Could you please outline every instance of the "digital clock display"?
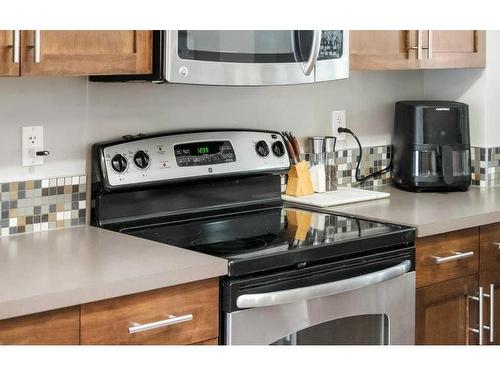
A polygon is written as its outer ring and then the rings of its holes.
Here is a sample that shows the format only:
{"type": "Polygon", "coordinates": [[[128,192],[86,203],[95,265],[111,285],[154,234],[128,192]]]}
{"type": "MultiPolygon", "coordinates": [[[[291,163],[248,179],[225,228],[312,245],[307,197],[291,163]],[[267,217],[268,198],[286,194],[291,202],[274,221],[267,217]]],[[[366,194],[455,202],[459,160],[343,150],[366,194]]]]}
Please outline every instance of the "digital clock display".
{"type": "Polygon", "coordinates": [[[208,146],[201,146],[197,148],[197,153],[200,155],[209,154],[210,152],[210,150],[208,146]]]}
{"type": "Polygon", "coordinates": [[[206,165],[233,162],[237,159],[230,141],[224,140],[222,141],[210,141],[198,142],[179,144],[174,146],[174,151],[177,163],[179,166],[184,167],[200,165],[206,165]]]}

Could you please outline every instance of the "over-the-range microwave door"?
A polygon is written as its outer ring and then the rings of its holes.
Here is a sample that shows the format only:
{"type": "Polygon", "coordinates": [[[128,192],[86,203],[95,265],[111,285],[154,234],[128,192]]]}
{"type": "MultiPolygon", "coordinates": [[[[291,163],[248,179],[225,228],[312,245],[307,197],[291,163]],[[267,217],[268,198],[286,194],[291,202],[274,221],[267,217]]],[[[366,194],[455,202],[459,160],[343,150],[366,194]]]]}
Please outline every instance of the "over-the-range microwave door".
{"type": "Polygon", "coordinates": [[[349,31],[345,30],[322,30],[322,39],[320,52],[315,65],[315,82],[327,81],[348,78],[349,76],[349,31]]]}
{"type": "Polygon", "coordinates": [[[310,30],[175,30],[167,32],[166,59],[166,78],[168,82],[178,83],[214,85],[275,85],[313,83],[315,79],[315,64],[319,54],[321,39],[321,32],[310,30]]]}

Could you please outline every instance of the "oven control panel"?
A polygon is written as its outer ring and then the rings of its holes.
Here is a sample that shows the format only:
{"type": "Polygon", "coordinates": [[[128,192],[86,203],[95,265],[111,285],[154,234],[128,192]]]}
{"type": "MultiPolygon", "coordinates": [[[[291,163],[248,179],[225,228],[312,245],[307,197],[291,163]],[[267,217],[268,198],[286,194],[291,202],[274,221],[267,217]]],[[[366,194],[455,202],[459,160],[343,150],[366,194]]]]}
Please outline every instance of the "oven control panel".
{"type": "Polygon", "coordinates": [[[288,169],[290,164],[281,134],[277,132],[269,132],[242,130],[229,130],[225,131],[208,131],[161,135],[135,139],[131,137],[110,145],[102,144],[102,151],[103,163],[109,185],[114,186],[182,179],[216,175],[226,175],[242,173],[277,172],[288,169]]]}
{"type": "Polygon", "coordinates": [[[174,150],[175,155],[178,166],[182,167],[225,163],[236,161],[236,156],[234,150],[230,141],[226,140],[219,141],[215,141],[193,142],[175,145],[174,150]]]}

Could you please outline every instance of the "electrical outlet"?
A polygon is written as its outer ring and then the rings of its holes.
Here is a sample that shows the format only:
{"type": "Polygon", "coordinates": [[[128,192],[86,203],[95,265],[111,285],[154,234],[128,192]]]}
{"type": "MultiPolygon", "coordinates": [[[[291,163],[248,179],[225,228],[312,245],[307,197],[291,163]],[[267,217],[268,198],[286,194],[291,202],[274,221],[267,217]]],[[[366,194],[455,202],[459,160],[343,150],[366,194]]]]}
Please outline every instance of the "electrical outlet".
{"type": "Polygon", "coordinates": [[[43,126],[33,126],[31,127],[22,127],[21,141],[22,145],[22,166],[29,166],[40,165],[44,163],[44,156],[37,156],[35,152],[43,151],[43,126]]]}
{"type": "Polygon", "coordinates": [[[344,110],[335,110],[337,111],[332,111],[332,131],[333,135],[337,137],[337,140],[341,141],[345,141],[346,137],[346,133],[338,133],[337,129],[340,127],[347,127],[346,118],[346,111],[344,110]]]}

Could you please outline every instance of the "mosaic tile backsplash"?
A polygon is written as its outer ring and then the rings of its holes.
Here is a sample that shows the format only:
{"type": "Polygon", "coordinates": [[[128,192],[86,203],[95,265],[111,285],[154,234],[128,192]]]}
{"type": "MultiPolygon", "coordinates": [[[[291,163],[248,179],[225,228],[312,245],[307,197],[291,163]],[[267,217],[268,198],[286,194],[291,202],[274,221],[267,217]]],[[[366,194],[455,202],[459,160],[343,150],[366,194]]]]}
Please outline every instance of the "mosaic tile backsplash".
{"type": "Polygon", "coordinates": [[[0,236],[7,236],[12,234],[45,231],[51,229],[81,225],[85,224],[86,210],[86,192],[87,186],[86,175],[78,176],[45,179],[14,182],[0,184],[1,191],[0,196],[1,213],[0,224],[0,236]]]}
{"type": "MultiPolygon", "coordinates": [[[[483,187],[491,187],[500,185],[500,147],[485,148],[472,146],[471,149],[471,169],[472,185],[483,187]]],[[[355,181],[355,170],[359,151],[358,147],[353,149],[341,150],[336,152],[338,167],[338,185],[348,187],[373,187],[388,184],[392,182],[391,172],[389,171],[366,181],[361,184],[355,181]]],[[[392,156],[392,145],[383,145],[385,146],[367,147],[363,148],[363,160],[360,167],[362,176],[384,168],[389,164],[392,156]]]]}
{"type": "Polygon", "coordinates": [[[484,187],[490,187],[500,185],[500,147],[482,148],[484,147],[471,147],[471,163],[472,185],[484,187]]]}
{"type": "MultiPolygon", "coordinates": [[[[339,186],[352,187],[371,187],[383,185],[391,183],[392,179],[391,172],[389,171],[360,183],[356,181],[355,177],[357,161],[359,156],[359,148],[353,148],[355,149],[340,150],[336,152],[338,170],[337,177],[339,186]]],[[[362,177],[385,168],[389,165],[392,157],[392,145],[385,145],[383,146],[367,147],[363,148],[363,157],[360,166],[360,176],[362,177]]]]}

